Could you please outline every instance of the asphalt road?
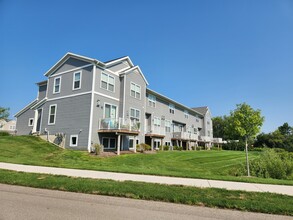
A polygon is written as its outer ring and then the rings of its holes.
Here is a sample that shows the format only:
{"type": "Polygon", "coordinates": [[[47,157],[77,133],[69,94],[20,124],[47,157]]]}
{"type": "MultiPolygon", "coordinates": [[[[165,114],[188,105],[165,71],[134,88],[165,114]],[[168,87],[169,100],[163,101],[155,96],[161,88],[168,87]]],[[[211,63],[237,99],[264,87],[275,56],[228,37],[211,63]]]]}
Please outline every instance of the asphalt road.
{"type": "Polygon", "coordinates": [[[40,220],[45,219],[63,220],[70,219],[121,219],[134,220],[147,219],[158,219],[167,220],[178,219],[182,220],[187,219],[238,219],[264,219],[268,220],[273,219],[293,219],[289,217],[245,212],[191,206],[149,201],[103,196],[64,192],[50,190],[36,189],[27,187],[13,186],[0,184],[0,220],[6,220],[15,219],[19,220],[32,219],[40,220]]]}

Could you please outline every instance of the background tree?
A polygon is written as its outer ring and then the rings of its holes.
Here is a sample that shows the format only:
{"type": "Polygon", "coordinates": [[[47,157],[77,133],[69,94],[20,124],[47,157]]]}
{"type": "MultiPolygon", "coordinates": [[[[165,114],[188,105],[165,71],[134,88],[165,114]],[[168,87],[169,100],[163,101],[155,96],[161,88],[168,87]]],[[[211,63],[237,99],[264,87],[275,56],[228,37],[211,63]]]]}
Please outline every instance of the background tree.
{"type": "Polygon", "coordinates": [[[9,108],[5,108],[0,106],[0,119],[7,119],[9,116],[9,108]]]}
{"type": "Polygon", "coordinates": [[[247,175],[250,176],[249,164],[248,157],[248,143],[247,145],[248,140],[255,137],[260,131],[260,129],[264,121],[264,117],[260,115],[262,114],[260,110],[254,110],[252,107],[245,103],[241,103],[243,104],[237,104],[236,106],[237,108],[233,111],[231,111],[229,119],[229,129],[231,129],[232,134],[239,137],[240,138],[245,140],[246,161],[247,167],[247,175]]]}
{"type": "Polygon", "coordinates": [[[287,136],[292,135],[292,132],[293,128],[289,126],[289,125],[288,123],[284,123],[282,126],[278,127],[278,129],[282,135],[287,136]]]}

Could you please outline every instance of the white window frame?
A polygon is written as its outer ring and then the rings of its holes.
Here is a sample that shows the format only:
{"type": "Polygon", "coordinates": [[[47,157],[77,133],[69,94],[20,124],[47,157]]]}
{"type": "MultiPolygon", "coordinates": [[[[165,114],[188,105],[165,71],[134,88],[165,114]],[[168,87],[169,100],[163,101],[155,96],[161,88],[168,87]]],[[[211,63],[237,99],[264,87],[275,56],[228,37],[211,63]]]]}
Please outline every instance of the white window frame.
{"type": "Polygon", "coordinates": [[[172,121],[170,120],[165,120],[165,132],[167,133],[171,133],[172,121]],[[167,132],[167,128],[169,128],[168,130],[167,132]],[[167,126],[168,125],[170,126],[167,126]]]}
{"type": "Polygon", "coordinates": [[[153,107],[155,108],[156,106],[156,96],[152,95],[153,94],[148,94],[148,106],[153,107]]]}
{"type": "Polygon", "coordinates": [[[154,116],[154,126],[159,127],[163,126],[162,125],[162,121],[160,117],[154,116]],[[160,123],[157,123],[158,122],[160,123]]]}
{"type": "Polygon", "coordinates": [[[82,71],[77,71],[73,73],[73,81],[72,90],[76,90],[81,89],[82,77],[82,71]],[[80,73],[79,87],[77,88],[75,88],[75,84],[76,80],[75,79],[75,75],[77,74],[80,73]]]}
{"type": "Polygon", "coordinates": [[[135,98],[141,100],[141,86],[133,82],[131,82],[130,85],[130,96],[135,98]],[[131,86],[134,85],[135,89],[136,90],[132,90],[131,86]],[[134,91],[134,96],[132,95],[132,91],[134,91]],[[139,88],[139,91],[136,91],[137,88],[139,88]],[[136,94],[139,94],[139,97],[137,97],[138,95],[136,94]]]}
{"type": "Polygon", "coordinates": [[[70,135],[70,145],[68,146],[73,147],[79,146],[78,145],[78,135],[70,135]],[[72,138],[76,137],[74,138],[76,138],[76,144],[73,144],[72,142],[72,138]]]}
{"type": "Polygon", "coordinates": [[[115,77],[110,74],[103,72],[101,73],[100,88],[114,93],[115,91],[115,77]],[[103,74],[107,76],[107,83],[106,81],[107,85],[107,88],[103,88],[102,85],[103,79],[102,81],[102,76],[103,74]],[[113,91],[109,90],[109,85],[110,84],[112,85],[110,82],[109,84],[109,79],[111,76],[113,79],[113,87],[113,91]]]}
{"type": "Polygon", "coordinates": [[[169,104],[169,113],[171,114],[175,114],[175,105],[170,103],[169,104]]]}
{"type": "Polygon", "coordinates": [[[131,119],[135,119],[139,121],[140,121],[141,113],[142,112],[138,109],[134,108],[131,107],[130,109],[129,116],[131,119]],[[135,114],[133,117],[131,114],[131,110],[134,110],[135,114]],[[139,113],[139,117],[137,117],[137,111],[139,113]]]}
{"type": "Polygon", "coordinates": [[[34,124],[34,118],[29,118],[28,125],[30,127],[32,127],[34,124]],[[33,121],[32,122],[32,123],[29,122],[33,121]]]}
{"type": "Polygon", "coordinates": [[[54,125],[56,121],[57,111],[57,104],[52,104],[54,105],[50,105],[49,108],[48,123],[48,125],[54,125]],[[55,110],[54,121],[53,123],[50,123],[51,110],[51,106],[52,107],[55,106],[55,110]]]}
{"type": "Polygon", "coordinates": [[[189,112],[186,110],[184,110],[184,116],[187,120],[189,117],[189,112]]]}
{"type": "Polygon", "coordinates": [[[53,93],[53,94],[57,94],[60,93],[61,89],[61,79],[62,81],[61,77],[62,76],[58,77],[55,77],[54,80],[53,93]],[[59,90],[57,91],[55,91],[56,81],[58,79],[60,79],[59,86],[59,90]]]}
{"type": "Polygon", "coordinates": [[[103,142],[104,139],[108,139],[108,146],[106,146],[108,147],[104,146],[104,149],[115,149],[117,146],[116,138],[110,137],[102,137],[102,143],[103,145],[104,140],[103,142]],[[110,147],[110,140],[113,139],[115,140],[115,147],[113,148],[110,147]]]}
{"type": "MultiPolygon", "coordinates": [[[[118,117],[118,106],[114,104],[108,103],[105,102],[104,105],[103,118],[107,118],[105,117],[106,113],[105,115],[106,111],[105,113],[106,109],[106,105],[110,105],[112,109],[112,106],[115,106],[116,108],[116,113],[115,118],[111,118],[113,119],[117,119],[118,117]]],[[[111,111],[110,109],[110,113],[111,115],[111,111]]]]}

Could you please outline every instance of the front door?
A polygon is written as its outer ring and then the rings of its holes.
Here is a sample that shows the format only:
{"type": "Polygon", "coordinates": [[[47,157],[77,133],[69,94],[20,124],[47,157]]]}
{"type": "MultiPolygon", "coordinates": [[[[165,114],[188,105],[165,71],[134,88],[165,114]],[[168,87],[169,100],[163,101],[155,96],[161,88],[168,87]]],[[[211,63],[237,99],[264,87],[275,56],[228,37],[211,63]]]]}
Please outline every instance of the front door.
{"type": "Polygon", "coordinates": [[[37,124],[36,131],[39,132],[41,131],[41,127],[42,115],[42,109],[39,109],[38,112],[37,124]]]}

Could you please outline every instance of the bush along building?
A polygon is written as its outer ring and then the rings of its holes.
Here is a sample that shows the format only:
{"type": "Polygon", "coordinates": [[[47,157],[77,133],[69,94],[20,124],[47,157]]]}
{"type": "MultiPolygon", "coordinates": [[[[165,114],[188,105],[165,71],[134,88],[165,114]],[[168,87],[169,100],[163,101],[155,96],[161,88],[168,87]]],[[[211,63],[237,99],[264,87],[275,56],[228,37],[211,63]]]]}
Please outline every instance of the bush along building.
{"type": "Polygon", "coordinates": [[[137,144],[144,143],[150,145],[152,150],[159,149],[159,146],[166,145],[171,148],[179,146],[186,150],[194,149],[198,146],[209,148],[214,143],[220,143],[221,139],[213,138],[211,114],[208,107],[190,108],[148,88],[147,80],[139,67],[134,65],[128,56],[105,62],[71,53],[67,53],[50,69],[45,74],[47,80],[37,83],[38,93],[37,98],[16,114],[17,122],[16,127],[18,135],[36,134],[66,148],[91,151],[95,144],[101,144],[105,151],[115,151],[119,154],[121,150],[135,150],[137,144]]]}

